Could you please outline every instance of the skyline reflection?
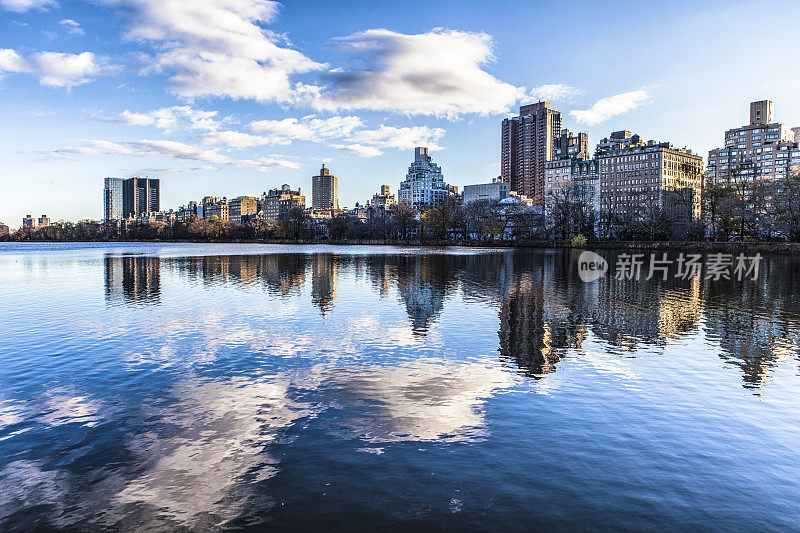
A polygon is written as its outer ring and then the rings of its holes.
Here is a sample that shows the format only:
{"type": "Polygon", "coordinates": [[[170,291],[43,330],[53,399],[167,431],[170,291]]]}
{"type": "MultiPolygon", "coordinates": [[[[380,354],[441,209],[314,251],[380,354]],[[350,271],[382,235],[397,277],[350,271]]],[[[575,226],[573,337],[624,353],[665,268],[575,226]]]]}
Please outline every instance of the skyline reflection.
{"type": "Polygon", "coordinates": [[[704,328],[719,344],[721,361],[740,369],[744,388],[759,388],[768,380],[769,371],[780,361],[798,356],[800,302],[787,296],[770,280],[781,279],[789,283],[799,280],[797,259],[778,256],[769,259],[759,280],[709,282],[705,280],[617,280],[610,276],[593,283],[582,283],[575,273],[575,257],[569,252],[514,252],[474,255],[414,254],[375,255],[315,254],[228,255],[176,258],[133,256],[106,256],[105,261],[106,299],[124,305],[159,304],[162,271],[176,271],[180,276],[209,285],[262,287],[268,294],[284,298],[303,298],[306,281],[311,280],[309,299],[323,317],[335,312],[338,286],[341,279],[366,279],[368,286],[383,299],[394,292],[404,306],[413,335],[424,337],[436,325],[448,298],[460,293],[466,301],[478,300],[497,310],[499,359],[512,362],[523,375],[540,378],[552,373],[569,350],[579,349],[590,336],[629,353],[639,347],[664,347],[704,328]]]}

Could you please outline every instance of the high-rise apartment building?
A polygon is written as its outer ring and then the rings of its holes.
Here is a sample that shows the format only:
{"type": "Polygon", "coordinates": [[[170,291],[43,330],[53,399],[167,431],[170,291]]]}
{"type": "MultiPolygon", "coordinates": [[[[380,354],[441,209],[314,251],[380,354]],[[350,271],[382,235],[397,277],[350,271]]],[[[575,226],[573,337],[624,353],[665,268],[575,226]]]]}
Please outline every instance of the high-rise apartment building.
{"type": "Polygon", "coordinates": [[[642,141],[640,137],[624,131],[613,133],[610,139],[604,139],[598,146],[596,156],[600,187],[600,207],[601,225],[608,228],[614,219],[639,216],[648,206],[664,209],[689,219],[696,219],[700,217],[703,170],[703,159],[690,150],[673,147],[669,142],[642,141]]]}
{"type": "Polygon", "coordinates": [[[10,231],[9,226],[3,223],[0,223],[0,238],[8,237],[10,235],[10,231]]]}
{"type": "Polygon", "coordinates": [[[453,193],[453,189],[444,181],[441,167],[433,162],[427,147],[416,147],[415,152],[415,158],[408,170],[405,181],[401,182],[398,196],[400,202],[412,205],[417,211],[422,212],[440,205],[453,193]]]}
{"type": "Polygon", "coordinates": [[[50,219],[47,215],[43,214],[38,220],[38,227],[40,228],[47,227],[51,225],[50,219]]]}
{"type": "Polygon", "coordinates": [[[133,177],[123,180],[123,218],[135,217],[138,215],[160,211],[160,184],[159,179],[133,177]]]}
{"type": "Polygon", "coordinates": [[[240,196],[229,201],[229,217],[230,221],[238,223],[243,222],[246,218],[256,215],[258,211],[258,198],[249,196],[240,196]]]}
{"type": "Polygon", "coordinates": [[[34,218],[29,214],[22,219],[22,228],[25,229],[36,229],[37,225],[36,224],[36,219],[34,218]]]}
{"type": "Polygon", "coordinates": [[[779,179],[790,173],[800,170],[800,151],[795,132],[782,124],[774,122],[772,101],[765,100],[750,103],[750,124],[725,131],[725,147],[709,150],[706,179],[712,182],[723,182],[733,179],[753,180],[758,179],[779,179]]]}
{"type": "Polygon", "coordinates": [[[305,197],[301,193],[300,187],[296,191],[291,189],[290,185],[285,184],[280,188],[272,189],[262,195],[263,212],[265,220],[273,220],[277,219],[283,214],[294,208],[298,208],[305,209],[305,197]]]}
{"type": "MultiPolygon", "coordinates": [[[[520,194],[533,198],[536,204],[542,205],[544,201],[546,162],[553,159],[556,145],[556,138],[561,136],[561,112],[551,108],[548,101],[520,107],[519,116],[503,120],[501,131],[501,177],[503,181],[510,184],[512,190],[520,194]]],[[[572,144],[580,145],[580,139],[572,144]]],[[[566,145],[563,149],[568,150],[570,146],[566,145]]]]}
{"type": "Polygon", "coordinates": [[[338,196],[338,181],[337,177],[331,174],[329,169],[323,164],[319,174],[312,177],[312,209],[319,210],[339,209],[338,196]]]}
{"type": "Polygon", "coordinates": [[[103,200],[103,217],[106,222],[123,219],[123,180],[120,178],[107,177],[104,181],[103,200]]]}

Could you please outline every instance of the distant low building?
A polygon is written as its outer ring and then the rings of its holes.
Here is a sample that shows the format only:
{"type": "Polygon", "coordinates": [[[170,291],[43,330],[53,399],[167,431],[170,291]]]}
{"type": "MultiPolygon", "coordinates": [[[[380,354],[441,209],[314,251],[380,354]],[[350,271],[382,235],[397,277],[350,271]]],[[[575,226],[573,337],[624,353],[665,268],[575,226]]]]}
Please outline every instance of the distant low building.
{"type": "Polygon", "coordinates": [[[296,207],[298,208],[305,209],[305,197],[301,193],[301,189],[292,190],[289,184],[285,184],[280,188],[272,189],[262,195],[263,213],[264,220],[275,220],[279,218],[281,214],[285,213],[296,207]]]}
{"type": "Polygon", "coordinates": [[[464,205],[481,200],[487,200],[494,203],[509,197],[510,193],[510,184],[494,179],[491,183],[468,185],[464,186],[463,193],[463,201],[464,205]]]}
{"type": "Polygon", "coordinates": [[[10,231],[9,226],[5,225],[7,224],[0,223],[0,238],[4,237],[8,237],[10,235],[10,231]]]}
{"type": "Polygon", "coordinates": [[[226,197],[224,197],[212,203],[204,204],[204,218],[208,220],[216,219],[225,222],[229,222],[229,205],[226,197]]]}
{"type": "Polygon", "coordinates": [[[180,206],[178,210],[175,215],[175,221],[180,223],[187,222],[193,217],[199,218],[203,218],[202,213],[202,207],[195,201],[191,201],[185,206],[180,206]]]}
{"type": "Polygon", "coordinates": [[[367,202],[367,206],[375,208],[382,208],[387,209],[396,203],[396,197],[390,193],[390,185],[381,185],[380,192],[373,195],[372,199],[367,202]]]}

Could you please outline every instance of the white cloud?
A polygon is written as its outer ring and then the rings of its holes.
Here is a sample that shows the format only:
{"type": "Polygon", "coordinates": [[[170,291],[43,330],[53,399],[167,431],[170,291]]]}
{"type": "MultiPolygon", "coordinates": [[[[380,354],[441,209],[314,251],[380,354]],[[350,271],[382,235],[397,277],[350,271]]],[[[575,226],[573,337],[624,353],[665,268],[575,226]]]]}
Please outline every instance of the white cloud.
{"type": "Polygon", "coordinates": [[[638,90],[619,94],[598,100],[591,108],[583,110],[574,110],[570,111],[570,115],[578,121],[592,126],[600,124],[612,117],[618,115],[628,112],[638,107],[648,99],[648,93],[644,90],[638,90]]]}
{"type": "Polygon", "coordinates": [[[431,128],[426,126],[404,127],[396,127],[380,125],[378,129],[358,131],[348,138],[352,142],[366,144],[383,148],[392,148],[400,150],[409,150],[419,146],[426,146],[434,150],[442,149],[436,142],[447,132],[440,128],[431,128]]]}
{"type": "Polygon", "coordinates": [[[244,148],[274,144],[287,145],[291,143],[290,139],[283,137],[265,136],[253,135],[248,133],[232,131],[223,131],[219,132],[214,132],[207,134],[202,137],[202,142],[207,145],[224,146],[235,148],[244,148]]]}
{"type": "Polygon", "coordinates": [[[393,111],[410,114],[424,114],[453,118],[465,113],[492,114],[504,113],[519,100],[525,97],[524,89],[500,81],[482,68],[494,60],[491,37],[487,34],[438,29],[422,34],[407,35],[384,29],[371,29],[338,39],[332,47],[352,57],[353,69],[332,69],[323,78],[332,84],[329,88],[307,87],[308,96],[316,107],[325,109],[358,108],[393,111]]]}
{"type": "Polygon", "coordinates": [[[218,111],[206,111],[193,108],[189,106],[175,106],[167,108],[163,108],[144,113],[137,113],[126,110],[119,115],[118,121],[125,124],[144,126],[154,126],[168,133],[175,131],[184,127],[193,130],[216,131],[221,123],[216,117],[218,111]]]}
{"type": "Polygon", "coordinates": [[[163,156],[181,159],[197,160],[220,165],[227,165],[232,162],[230,158],[213,150],[206,150],[187,144],[181,142],[166,140],[145,140],[135,141],[130,144],[141,150],[141,154],[157,156],[163,156]]]}
{"type": "Polygon", "coordinates": [[[28,67],[24,59],[14,49],[0,49],[0,75],[5,72],[23,72],[28,70],[28,67]]]}
{"type": "Polygon", "coordinates": [[[529,91],[528,95],[529,99],[547,101],[556,101],[568,99],[578,95],[583,94],[583,90],[563,84],[546,84],[534,88],[529,91]]]}
{"type": "Polygon", "coordinates": [[[94,53],[88,52],[74,54],[51,52],[40,52],[32,56],[32,60],[40,77],[40,84],[53,87],[64,87],[69,88],[92,81],[92,76],[99,74],[101,69],[95,61],[94,53]]]}
{"type": "Polygon", "coordinates": [[[53,0],[0,0],[0,5],[7,10],[20,13],[33,9],[43,10],[52,7],[56,7],[59,5],[53,0]]]}
{"type": "Polygon", "coordinates": [[[154,140],[146,139],[121,143],[97,139],[79,141],[82,145],[47,151],[37,152],[43,160],[73,160],[75,155],[95,156],[100,155],[133,155],[139,157],[155,157],[182,160],[198,161],[207,165],[191,167],[164,167],[170,172],[184,172],[192,170],[205,170],[216,169],[222,166],[234,166],[244,168],[250,168],[261,171],[266,171],[276,168],[284,168],[297,169],[300,165],[280,155],[273,155],[252,159],[235,159],[221,153],[216,149],[206,149],[177,141],[165,140],[154,140]]]}
{"type": "Polygon", "coordinates": [[[441,149],[437,142],[446,133],[444,129],[424,126],[406,127],[398,127],[381,125],[376,129],[366,129],[363,120],[356,116],[335,116],[323,119],[310,115],[301,119],[291,118],[280,120],[265,120],[252,122],[248,127],[249,133],[243,132],[227,131],[210,133],[203,136],[202,140],[205,145],[226,146],[237,148],[243,148],[273,144],[289,145],[293,140],[320,142],[340,141],[329,145],[334,148],[348,151],[364,157],[374,157],[382,154],[381,148],[390,148],[400,150],[408,150],[421,145],[428,146],[433,149],[441,149]]]}
{"type": "Polygon", "coordinates": [[[127,6],[132,17],[130,28],[126,35],[128,39],[154,43],[156,52],[150,68],[170,73],[170,85],[175,94],[188,99],[206,96],[225,96],[269,102],[289,103],[295,98],[290,77],[296,74],[324,68],[300,52],[284,46],[285,40],[261,26],[274,20],[279,3],[260,0],[202,0],[190,2],[183,0],[106,0],[114,5],[118,1],[127,6]]]}
{"type": "Polygon", "coordinates": [[[83,143],[93,148],[109,154],[114,154],[125,155],[132,154],[133,150],[120,144],[105,140],[85,140],[83,143]]]}
{"type": "Polygon", "coordinates": [[[79,23],[71,19],[64,19],[59,22],[60,25],[64,26],[66,30],[69,35],[78,36],[82,36],[86,33],[80,27],[79,23]]]}
{"type": "Polygon", "coordinates": [[[333,148],[353,153],[362,157],[375,157],[381,155],[382,151],[372,146],[367,146],[359,144],[351,144],[347,145],[343,144],[331,144],[333,148]]]}
{"type": "Polygon", "coordinates": [[[297,169],[301,166],[295,162],[275,157],[262,157],[257,159],[239,160],[234,162],[235,166],[254,168],[258,170],[265,171],[274,168],[282,168],[297,169]]]}
{"type": "Polygon", "coordinates": [[[249,127],[250,131],[254,133],[267,134],[301,140],[313,140],[345,137],[358,128],[363,127],[363,122],[358,116],[336,116],[325,119],[321,119],[310,116],[302,119],[291,118],[280,120],[265,120],[252,122],[249,127]]]}
{"type": "Polygon", "coordinates": [[[207,150],[181,142],[165,140],[145,140],[128,143],[141,151],[139,155],[142,155],[201,161],[222,166],[236,166],[246,168],[251,168],[261,171],[266,171],[275,168],[300,168],[296,162],[274,157],[265,157],[254,159],[237,160],[220,153],[216,150],[207,150]]]}

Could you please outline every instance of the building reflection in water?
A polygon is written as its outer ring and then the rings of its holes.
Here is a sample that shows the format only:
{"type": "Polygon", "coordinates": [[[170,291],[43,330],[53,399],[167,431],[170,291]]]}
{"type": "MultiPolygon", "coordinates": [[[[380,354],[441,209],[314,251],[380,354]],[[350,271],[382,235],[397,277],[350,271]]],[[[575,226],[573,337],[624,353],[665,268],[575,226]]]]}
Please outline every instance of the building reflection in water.
{"type": "Polygon", "coordinates": [[[413,333],[417,335],[426,335],[431,324],[436,321],[443,308],[446,296],[455,289],[455,268],[457,259],[451,256],[435,255],[395,256],[396,266],[398,291],[401,299],[405,305],[411,324],[413,333]]]}
{"type": "Polygon", "coordinates": [[[764,264],[757,280],[733,281],[719,281],[706,288],[706,304],[704,313],[709,337],[719,343],[721,360],[738,368],[742,372],[743,387],[757,389],[764,386],[771,371],[788,358],[796,358],[800,341],[800,303],[794,290],[800,282],[800,261],[795,257],[781,256],[772,258],[764,264]]]}
{"type": "Polygon", "coordinates": [[[161,259],[157,257],[131,256],[113,256],[109,255],[104,258],[105,266],[105,283],[106,301],[113,303],[158,304],[160,300],[160,277],[161,259]]]}
{"type": "Polygon", "coordinates": [[[183,275],[208,285],[223,285],[233,283],[239,285],[255,287],[263,286],[270,294],[281,297],[299,296],[305,282],[308,259],[307,254],[272,254],[268,255],[211,256],[164,259],[165,266],[176,269],[183,275]]]}
{"type": "Polygon", "coordinates": [[[312,283],[312,303],[319,308],[323,316],[331,310],[334,301],[336,297],[336,293],[338,273],[337,255],[333,254],[313,254],[311,261],[312,283]]]}
{"type": "MultiPolygon", "coordinates": [[[[413,334],[423,338],[438,321],[448,298],[459,290],[464,302],[497,308],[499,357],[529,376],[541,377],[556,370],[559,362],[573,349],[578,356],[589,336],[631,355],[641,348],[664,347],[685,337],[701,333],[718,344],[720,358],[741,370],[744,387],[762,387],[772,369],[784,360],[798,356],[800,303],[789,288],[800,284],[800,259],[776,256],[767,261],[758,280],[736,281],[681,280],[670,271],[667,279],[616,280],[612,275],[584,284],[577,276],[575,252],[565,251],[520,251],[460,255],[434,254],[343,255],[339,254],[285,254],[167,258],[132,256],[106,256],[105,261],[106,300],[137,304],[160,302],[160,268],[176,270],[179,274],[209,284],[232,284],[263,288],[269,293],[283,298],[300,297],[307,275],[311,276],[311,302],[325,316],[333,311],[340,276],[353,277],[359,287],[369,287],[384,299],[395,289],[406,311],[413,334]]],[[[615,265],[616,252],[606,252],[609,265],[615,265]]]]}

